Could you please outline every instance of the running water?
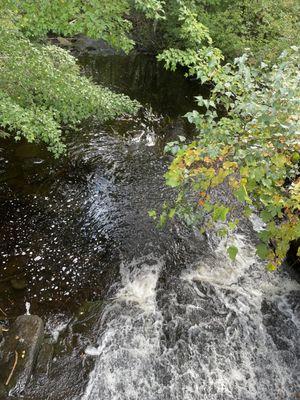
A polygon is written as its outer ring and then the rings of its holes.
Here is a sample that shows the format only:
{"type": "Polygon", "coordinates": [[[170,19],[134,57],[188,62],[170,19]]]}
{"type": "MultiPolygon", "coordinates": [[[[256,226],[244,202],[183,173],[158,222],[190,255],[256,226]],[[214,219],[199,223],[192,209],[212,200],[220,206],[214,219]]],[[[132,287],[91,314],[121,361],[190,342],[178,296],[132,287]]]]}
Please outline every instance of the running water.
{"type": "MultiPolygon", "coordinates": [[[[135,117],[120,118],[103,126],[89,120],[79,132],[68,138],[68,155],[56,163],[40,147],[25,143],[0,143],[0,170],[2,182],[0,189],[0,232],[1,240],[0,303],[13,310],[17,313],[24,313],[24,302],[30,303],[30,312],[44,317],[48,338],[54,346],[54,355],[48,375],[32,380],[25,393],[20,394],[24,400],[292,400],[299,398],[299,308],[300,288],[286,270],[269,273],[255,255],[254,246],[255,234],[251,226],[245,226],[232,240],[240,250],[235,263],[228,260],[225,242],[213,237],[205,238],[176,219],[162,230],[157,229],[148,215],[148,210],[157,209],[172,197],[172,191],[165,186],[163,176],[169,161],[162,150],[167,141],[178,140],[178,135],[192,135],[188,124],[179,117],[194,107],[193,96],[199,94],[197,83],[187,82],[180,72],[172,74],[166,71],[150,57],[144,55],[88,57],[82,60],[87,72],[102,83],[122,91],[141,101],[146,108],[135,117]],[[27,288],[16,291],[8,283],[12,276],[27,288]]],[[[261,222],[251,218],[255,229],[261,229],[261,222]]]]}
{"type": "Polygon", "coordinates": [[[148,256],[121,267],[122,286],[116,295],[102,311],[97,349],[88,348],[86,353],[96,357],[96,364],[82,400],[228,400],[252,400],[289,399],[298,398],[299,380],[297,376],[299,357],[299,316],[293,308],[298,306],[293,303],[291,294],[299,293],[300,286],[287,276],[269,274],[256,258],[251,242],[242,235],[236,235],[234,243],[239,249],[237,260],[233,263],[226,257],[226,244],[222,241],[195,265],[187,266],[178,278],[170,273],[167,282],[160,282],[160,275],[165,266],[163,260],[148,256]]]}

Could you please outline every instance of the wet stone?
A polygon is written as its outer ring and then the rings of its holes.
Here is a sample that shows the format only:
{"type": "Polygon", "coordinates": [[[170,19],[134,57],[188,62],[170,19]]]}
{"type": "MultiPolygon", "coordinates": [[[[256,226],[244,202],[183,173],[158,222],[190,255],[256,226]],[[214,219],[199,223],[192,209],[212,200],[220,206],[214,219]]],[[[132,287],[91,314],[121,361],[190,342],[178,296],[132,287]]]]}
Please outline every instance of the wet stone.
{"type": "Polygon", "coordinates": [[[0,351],[1,349],[1,345],[3,344],[4,340],[4,336],[5,332],[7,332],[9,328],[9,324],[7,319],[0,319],[0,351]]]}
{"type": "Polygon", "coordinates": [[[50,369],[51,364],[53,356],[54,348],[53,344],[48,340],[45,340],[39,352],[34,373],[35,377],[38,378],[43,375],[47,375],[50,369]]]}
{"type": "Polygon", "coordinates": [[[43,322],[40,317],[33,315],[22,315],[17,318],[10,330],[6,334],[5,341],[2,347],[0,358],[0,384],[5,386],[10,395],[20,395],[29,381],[31,376],[34,365],[43,339],[44,331],[43,322]]]}
{"type": "Polygon", "coordinates": [[[7,392],[5,388],[4,384],[0,383],[0,399],[4,399],[2,400],[6,399],[7,395],[7,392]]]}

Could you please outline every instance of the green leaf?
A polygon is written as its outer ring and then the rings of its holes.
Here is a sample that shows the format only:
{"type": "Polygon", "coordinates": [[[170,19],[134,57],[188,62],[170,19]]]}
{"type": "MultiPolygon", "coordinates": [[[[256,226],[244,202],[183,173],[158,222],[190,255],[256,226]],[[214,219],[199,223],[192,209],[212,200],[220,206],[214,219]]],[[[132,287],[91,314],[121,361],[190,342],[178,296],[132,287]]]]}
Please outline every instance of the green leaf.
{"type": "Polygon", "coordinates": [[[251,201],[251,200],[248,195],[245,185],[241,185],[234,193],[236,198],[242,203],[243,202],[247,202],[249,204],[253,203],[251,201]]]}
{"type": "Polygon", "coordinates": [[[261,231],[258,234],[258,235],[261,241],[265,242],[263,243],[268,243],[268,242],[270,239],[272,235],[268,230],[265,229],[261,231]]]}
{"type": "Polygon", "coordinates": [[[238,253],[238,248],[235,246],[231,246],[227,248],[227,252],[231,260],[233,261],[235,260],[238,253]]]}
{"type": "Polygon", "coordinates": [[[169,210],[169,214],[168,215],[171,220],[174,216],[176,212],[176,210],[177,209],[173,208],[169,210]]]}
{"type": "Polygon", "coordinates": [[[228,232],[226,228],[221,228],[223,229],[219,229],[217,232],[218,236],[221,237],[226,237],[226,236],[228,232]]]}
{"type": "Polygon", "coordinates": [[[149,217],[153,218],[155,220],[157,218],[157,214],[155,210],[149,210],[148,213],[149,217]]]}
{"type": "Polygon", "coordinates": [[[268,256],[270,251],[267,245],[263,243],[259,243],[256,248],[256,252],[261,259],[266,259],[268,256]]]}
{"type": "Polygon", "coordinates": [[[203,208],[207,213],[208,211],[208,213],[212,211],[213,207],[213,206],[210,202],[206,201],[203,206],[203,208]]]}
{"type": "Polygon", "coordinates": [[[249,218],[251,216],[252,212],[251,208],[248,206],[245,207],[243,212],[246,217],[249,218]]]}
{"type": "Polygon", "coordinates": [[[228,225],[230,229],[230,230],[234,230],[236,228],[239,221],[237,218],[235,221],[230,221],[229,220],[228,225]]]}
{"type": "Polygon", "coordinates": [[[171,170],[171,169],[165,174],[166,184],[169,186],[174,188],[175,187],[179,186],[182,180],[182,172],[179,170],[171,170]]]}
{"type": "Polygon", "coordinates": [[[277,269],[275,265],[271,263],[270,262],[267,266],[267,270],[273,272],[271,271],[275,271],[277,269]]]}
{"type": "Polygon", "coordinates": [[[263,210],[260,214],[260,216],[265,223],[266,223],[272,220],[273,218],[272,214],[266,210],[263,210]]]}
{"type": "Polygon", "coordinates": [[[213,213],[213,220],[216,222],[220,220],[221,221],[225,222],[226,220],[227,215],[229,211],[229,208],[226,207],[221,205],[222,206],[215,207],[213,213]]]}
{"type": "Polygon", "coordinates": [[[162,212],[159,218],[159,221],[158,226],[161,228],[166,224],[167,220],[167,214],[165,210],[164,212],[162,212]]]}

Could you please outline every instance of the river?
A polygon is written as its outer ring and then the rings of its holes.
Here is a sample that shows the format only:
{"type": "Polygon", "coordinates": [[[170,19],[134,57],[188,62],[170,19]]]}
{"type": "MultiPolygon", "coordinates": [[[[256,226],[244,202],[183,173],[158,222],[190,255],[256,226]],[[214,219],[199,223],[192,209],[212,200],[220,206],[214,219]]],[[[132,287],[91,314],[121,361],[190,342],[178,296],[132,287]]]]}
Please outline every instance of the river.
{"type": "Polygon", "coordinates": [[[193,136],[193,130],[181,116],[193,108],[193,97],[201,90],[196,83],[184,79],[182,73],[168,73],[148,55],[119,56],[108,54],[81,57],[80,61],[85,71],[96,81],[138,99],[145,106],[136,117],[124,117],[102,125],[91,119],[67,136],[67,157],[56,161],[41,147],[25,143],[0,143],[0,264],[0,300],[10,319],[25,311],[25,301],[30,303],[32,312],[45,318],[48,338],[55,344],[53,362],[48,376],[34,377],[26,392],[14,398],[38,400],[280,400],[300,398],[299,369],[300,286],[288,268],[270,274],[256,257],[254,248],[259,221],[246,222],[231,240],[239,249],[237,260],[233,264],[226,255],[226,243],[213,235],[206,237],[177,220],[158,230],[148,215],[149,209],[158,208],[174,194],[165,186],[163,176],[169,161],[163,152],[164,144],[180,135],[193,136]]]}

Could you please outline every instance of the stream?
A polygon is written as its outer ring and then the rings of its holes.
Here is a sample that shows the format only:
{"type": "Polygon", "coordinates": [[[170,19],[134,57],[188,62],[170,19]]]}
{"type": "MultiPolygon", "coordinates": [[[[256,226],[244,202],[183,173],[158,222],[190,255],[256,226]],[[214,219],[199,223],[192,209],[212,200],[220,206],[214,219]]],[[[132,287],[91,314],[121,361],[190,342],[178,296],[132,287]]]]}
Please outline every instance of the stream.
{"type": "Polygon", "coordinates": [[[175,194],[164,183],[163,175],[170,160],[163,152],[164,145],[180,136],[192,137],[193,129],[181,116],[194,108],[193,99],[202,90],[195,82],[185,80],[181,72],[172,73],[165,71],[151,56],[140,54],[127,56],[105,54],[80,56],[80,61],[86,73],[96,81],[139,100],[145,107],[134,117],[126,116],[104,125],[92,119],[81,125],[77,131],[67,134],[68,155],[56,161],[41,147],[23,142],[18,143],[0,142],[0,305],[10,320],[25,312],[25,302],[29,302],[32,314],[40,315],[46,323],[47,336],[54,344],[54,356],[48,376],[34,377],[26,392],[14,394],[11,398],[30,400],[289,400],[300,398],[299,362],[300,358],[300,285],[289,267],[270,273],[255,255],[256,231],[260,229],[260,221],[255,217],[244,223],[236,234],[228,240],[239,248],[237,260],[232,263],[227,256],[225,240],[213,235],[204,236],[177,220],[158,230],[148,214],[149,210],[158,208],[175,194]]]}

